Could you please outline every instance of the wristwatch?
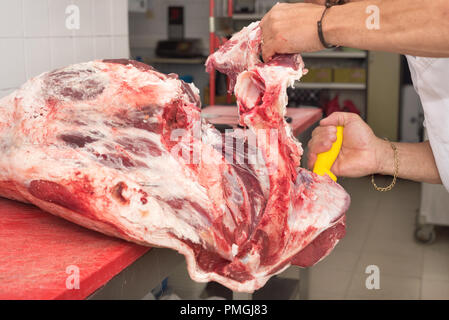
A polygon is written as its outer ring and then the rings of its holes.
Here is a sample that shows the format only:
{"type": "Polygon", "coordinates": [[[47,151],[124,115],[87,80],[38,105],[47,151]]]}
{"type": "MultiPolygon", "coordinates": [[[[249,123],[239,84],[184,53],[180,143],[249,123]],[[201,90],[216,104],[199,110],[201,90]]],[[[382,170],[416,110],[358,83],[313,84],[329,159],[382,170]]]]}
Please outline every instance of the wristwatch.
{"type": "Polygon", "coordinates": [[[330,5],[331,6],[343,4],[347,1],[345,0],[326,0],[326,6],[328,2],[330,5]]]}
{"type": "Polygon", "coordinates": [[[343,0],[326,0],[325,4],[325,8],[322,15],[320,20],[317,23],[318,30],[318,34],[320,41],[325,48],[335,48],[336,46],[329,44],[325,41],[322,29],[322,22],[326,12],[332,6],[344,4],[347,1],[343,0]]]}

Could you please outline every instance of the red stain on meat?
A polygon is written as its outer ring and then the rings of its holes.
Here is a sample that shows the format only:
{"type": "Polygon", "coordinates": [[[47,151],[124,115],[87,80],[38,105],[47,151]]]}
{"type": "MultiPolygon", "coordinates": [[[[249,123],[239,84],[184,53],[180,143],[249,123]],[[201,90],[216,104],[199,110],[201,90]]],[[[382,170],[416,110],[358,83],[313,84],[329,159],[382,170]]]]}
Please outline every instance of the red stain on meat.
{"type": "Polygon", "coordinates": [[[119,182],[114,187],[113,186],[111,191],[113,198],[120,202],[120,203],[124,205],[129,204],[129,199],[128,199],[123,196],[123,192],[127,190],[128,188],[128,186],[123,182],[119,182]]]}
{"type": "Polygon", "coordinates": [[[75,182],[71,184],[79,192],[73,192],[76,190],[70,190],[65,186],[55,182],[44,180],[34,180],[30,182],[28,189],[31,195],[41,200],[49,202],[70,210],[79,213],[89,215],[91,214],[88,203],[84,201],[84,196],[90,197],[90,186],[82,181],[75,182]]]}
{"type": "Polygon", "coordinates": [[[83,148],[85,145],[97,141],[97,139],[95,139],[89,136],[84,136],[80,134],[75,133],[73,134],[63,134],[58,137],[69,145],[73,147],[83,148]]]}
{"type": "Polygon", "coordinates": [[[46,85],[49,98],[56,99],[60,97],[68,98],[74,101],[80,101],[93,99],[102,93],[105,89],[104,84],[94,77],[94,74],[98,71],[86,68],[85,69],[73,70],[57,70],[50,73],[45,80],[46,85]]]}
{"type": "Polygon", "coordinates": [[[162,155],[162,150],[158,147],[156,143],[148,139],[143,138],[139,138],[135,139],[125,137],[117,139],[117,143],[121,145],[125,150],[134,154],[143,157],[148,156],[158,157],[162,155]]]}

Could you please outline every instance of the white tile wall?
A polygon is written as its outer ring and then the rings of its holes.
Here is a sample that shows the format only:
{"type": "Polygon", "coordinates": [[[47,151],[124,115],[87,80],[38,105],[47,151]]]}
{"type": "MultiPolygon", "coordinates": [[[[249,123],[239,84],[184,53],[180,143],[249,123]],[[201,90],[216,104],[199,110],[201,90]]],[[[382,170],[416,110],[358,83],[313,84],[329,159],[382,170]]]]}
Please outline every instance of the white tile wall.
{"type": "MultiPolygon", "coordinates": [[[[23,0],[23,8],[24,28],[26,37],[49,37],[50,33],[49,13],[48,0],[23,0]]],[[[11,2],[16,0],[8,0],[11,2]]]]}
{"type": "Polygon", "coordinates": [[[126,0],[125,1],[121,0],[111,0],[113,1],[112,8],[112,34],[116,36],[128,36],[129,32],[128,25],[128,15],[127,15],[125,20],[123,17],[123,12],[127,12],[128,8],[128,5],[126,0]]]}
{"type": "Polygon", "coordinates": [[[26,78],[28,79],[36,76],[51,69],[51,61],[50,38],[30,38],[25,40],[25,59],[26,78]]]}
{"type": "Polygon", "coordinates": [[[93,4],[94,20],[94,31],[96,36],[103,36],[112,34],[112,4],[111,0],[94,0],[93,4]]]}
{"type": "Polygon", "coordinates": [[[5,90],[0,90],[0,98],[2,98],[8,95],[14,91],[14,89],[7,89],[5,90]]]}
{"type": "Polygon", "coordinates": [[[54,69],[60,68],[75,63],[74,39],[70,37],[64,37],[60,38],[50,38],[51,45],[50,43],[51,51],[51,68],[54,69]]]}
{"type": "MultiPolygon", "coordinates": [[[[74,31],[65,27],[67,17],[66,12],[66,8],[72,4],[72,0],[48,0],[48,5],[50,29],[50,36],[55,37],[63,36],[64,37],[72,36],[74,31]]],[[[83,15],[80,11],[80,17],[83,15]]]]}
{"type": "Polygon", "coordinates": [[[92,37],[78,37],[80,38],[75,38],[75,60],[78,62],[85,62],[96,59],[95,58],[95,39],[92,37]]]}
{"type": "Polygon", "coordinates": [[[100,57],[102,58],[109,59],[113,57],[112,48],[112,38],[108,37],[96,37],[95,40],[95,55],[96,59],[100,59],[100,57]]]}
{"type": "Polygon", "coordinates": [[[47,71],[74,63],[106,58],[129,58],[128,15],[127,0],[0,0],[0,97],[4,96],[22,84],[28,79],[47,71]],[[80,12],[80,30],[67,30],[66,25],[66,8],[70,5],[78,5],[80,12]]]}
{"type": "Polygon", "coordinates": [[[80,29],[74,31],[76,36],[94,36],[94,31],[93,22],[94,24],[93,0],[73,0],[73,3],[79,7],[80,11],[80,29]]]}
{"type": "Polygon", "coordinates": [[[128,36],[114,36],[112,39],[112,49],[113,57],[117,58],[121,57],[125,58],[130,56],[129,44],[129,40],[128,36]]]}
{"type": "Polygon", "coordinates": [[[23,16],[22,1],[0,0],[0,37],[21,37],[23,34],[23,16]]]}
{"type": "Polygon", "coordinates": [[[26,77],[24,63],[24,39],[18,39],[2,38],[0,41],[0,55],[1,53],[0,66],[1,73],[0,80],[0,89],[6,89],[13,88],[17,87],[25,81],[26,77]]]}

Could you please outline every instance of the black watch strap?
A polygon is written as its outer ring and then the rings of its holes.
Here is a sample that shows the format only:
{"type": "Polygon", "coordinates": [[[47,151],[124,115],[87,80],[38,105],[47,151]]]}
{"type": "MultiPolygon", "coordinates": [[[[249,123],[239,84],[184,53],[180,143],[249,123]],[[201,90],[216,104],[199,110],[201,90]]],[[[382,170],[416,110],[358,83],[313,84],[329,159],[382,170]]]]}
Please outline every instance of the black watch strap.
{"type": "Polygon", "coordinates": [[[317,22],[318,34],[320,41],[325,48],[334,48],[337,47],[326,42],[324,36],[322,28],[323,22],[324,17],[328,9],[333,6],[336,5],[340,4],[341,0],[326,0],[325,4],[325,8],[322,15],[320,20],[317,22]]]}
{"type": "Polygon", "coordinates": [[[347,1],[345,0],[326,0],[326,4],[329,3],[330,5],[331,6],[343,4],[347,1]]]}

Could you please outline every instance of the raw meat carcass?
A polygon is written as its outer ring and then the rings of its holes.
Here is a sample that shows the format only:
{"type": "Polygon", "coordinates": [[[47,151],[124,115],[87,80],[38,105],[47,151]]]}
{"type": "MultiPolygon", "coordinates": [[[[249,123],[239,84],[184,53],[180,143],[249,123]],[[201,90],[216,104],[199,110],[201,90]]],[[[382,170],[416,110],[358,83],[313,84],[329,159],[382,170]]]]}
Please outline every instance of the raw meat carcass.
{"type": "MultiPolygon", "coordinates": [[[[79,64],[42,74],[23,85],[21,89],[0,100],[0,196],[33,204],[49,212],[91,229],[141,244],[172,248],[185,255],[190,276],[198,282],[216,281],[234,290],[250,292],[262,287],[270,277],[293,263],[304,266],[312,265],[326,255],[344,234],[344,213],[349,203],[347,193],[329,178],[317,176],[298,166],[302,150],[282,118],[286,79],[282,79],[279,88],[272,91],[272,101],[265,112],[260,108],[251,91],[246,98],[239,93],[240,102],[241,122],[249,126],[249,130],[237,130],[225,136],[201,118],[198,90],[193,86],[180,81],[175,74],[165,75],[142,63],[126,60],[106,60],[79,64]]],[[[270,65],[285,76],[296,77],[301,67],[299,58],[280,57],[278,66],[270,65]]],[[[253,74],[239,73],[237,88],[253,89],[253,74]]]]}
{"type": "Polygon", "coordinates": [[[268,63],[263,63],[260,58],[261,46],[261,30],[258,22],[254,22],[235,35],[207,60],[206,67],[209,72],[219,71],[228,75],[230,79],[230,87],[237,99],[241,125],[249,127],[252,132],[265,132],[267,136],[261,141],[269,141],[268,132],[277,131],[277,141],[272,141],[270,146],[261,144],[260,148],[268,168],[274,168],[269,174],[269,196],[258,229],[263,230],[269,240],[271,250],[274,255],[276,251],[274,243],[285,252],[298,252],[291,257],[290,263],[304,267],[313,265],[328,255],[345,233],[345,212],[349,205],[349,197],[339,185],[331,181],[329,177],[320,177],[299,167],[303,151],[299,142],[293,137],[291,129],[285,120],[287,101],[287,87],[291,86],[307,72],[300,55],[276,55],[268,63]],[[275,167],[271,163],[273,159],[272,152],[273,142],[278,153],[275,158],[275,167]]]}

